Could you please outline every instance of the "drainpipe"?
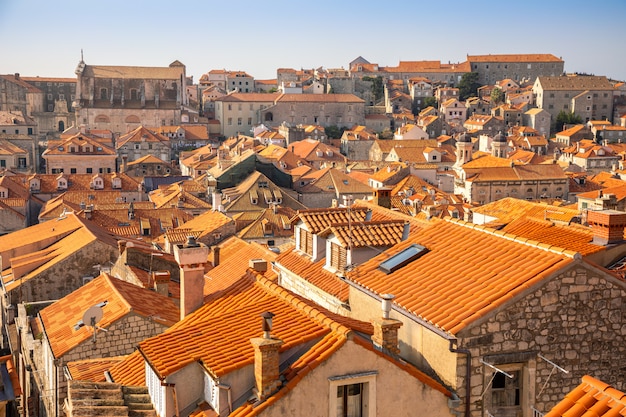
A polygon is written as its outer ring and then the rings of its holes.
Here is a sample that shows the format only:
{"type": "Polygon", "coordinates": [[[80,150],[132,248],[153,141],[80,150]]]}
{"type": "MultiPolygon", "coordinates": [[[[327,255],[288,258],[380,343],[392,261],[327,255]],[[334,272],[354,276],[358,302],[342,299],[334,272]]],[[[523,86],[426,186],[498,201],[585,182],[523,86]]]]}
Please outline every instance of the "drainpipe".
{"type": "Polygon", "coordinates": [[[466,387],[465,410],[465,417],[470,417],[470,404],[469,402],[471,390],[471,379],[470,381],[471,373],[471,353],[468,349],[462,348],[454,348],[453,346],[455,342],[454,340],[450,340],[450,345],[449,350],[453,353],[460,353],[466,355],[466,387]]]}
{"type": "Polygon", "coordinates": [[[223,384],[219,384],[216,386],[220,389],[225,389],[227,392],[228,404],[229,410],[229,414],[232,413],[233,409],[232,405],[232,401],[231,386],[229,385],[223,384]]]}

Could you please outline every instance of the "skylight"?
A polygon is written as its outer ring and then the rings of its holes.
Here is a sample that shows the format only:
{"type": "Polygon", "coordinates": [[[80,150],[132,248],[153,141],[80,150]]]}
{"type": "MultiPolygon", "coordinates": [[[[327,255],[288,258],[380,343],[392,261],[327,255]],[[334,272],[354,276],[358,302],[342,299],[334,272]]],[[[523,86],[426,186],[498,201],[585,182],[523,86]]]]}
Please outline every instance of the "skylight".
{"type": "Polygon", "coordinates": [[[379,264],[379,269],[387,274],[389,274],[407,265],[420,257],[426,253],[429,250],[423,246],[416,244],[412,244],[412,245],[379,264]]]}

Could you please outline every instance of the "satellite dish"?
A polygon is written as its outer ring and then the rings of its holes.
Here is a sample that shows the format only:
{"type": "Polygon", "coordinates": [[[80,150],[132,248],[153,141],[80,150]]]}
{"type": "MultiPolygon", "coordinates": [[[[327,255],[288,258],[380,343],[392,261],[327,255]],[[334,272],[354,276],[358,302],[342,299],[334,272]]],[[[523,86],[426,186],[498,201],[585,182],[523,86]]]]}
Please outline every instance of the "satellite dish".
{"type": "Polygon", "coordinates": [[[82,318],[83,323],[88,326],[96,327],[96,324],[102,319],[103,313],[101,307],[97,306],[93,306],[86,310],[82,318]]]}
{"type": "Polygon", "coordinates": [[[97,342],[96,341],[97,330],[102,330],[106,331],[106,329],[103,329],[97,326],[97,323],[102,319],[103,313],[102,309],[99,305],[95,305],[86,310],[83,316],[82,320],[85,325],[92,327],[93,331],[93,343],[97,342]]]}

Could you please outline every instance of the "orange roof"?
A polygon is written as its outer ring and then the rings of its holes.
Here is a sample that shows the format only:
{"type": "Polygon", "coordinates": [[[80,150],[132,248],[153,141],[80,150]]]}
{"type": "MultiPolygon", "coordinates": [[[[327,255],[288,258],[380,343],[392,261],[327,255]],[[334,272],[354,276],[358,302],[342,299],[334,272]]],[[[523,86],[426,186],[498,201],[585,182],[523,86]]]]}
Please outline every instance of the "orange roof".
{"type": "Polygon", "coordinates": [[[610,385],[585,374],[582,378],[581,384],[568,393],[565,398],[553,407],[544,417],[579,416],[610,417],[619,417],[624,415],[626,408],[626,394],[616,389],[610,385]]]}
{"type": "Polygon", "coordinates": [[[162,334],[145,340],[139,344],[139,349],[159,377],[165,377],[194,362],[200,362],[214,377],[220,377],[254,362],[254,353],[250,338],[262,336],[259,315],[265,311],[270,311],[274,314],[272,336],[280,339],[284,342],[280,349],[283,352],[309,342],[318,340],[333,330],[340,328],[343,323],[357,327],[360,331],[371,334],[373,330],[370,324],[339,316],[317,307],[310,301],[299,298],[281,287],[260,276],[256,276],[250,272],[218,298],[213,299],[162,334]]]}
{"type": "Polygon", "coordinates": [[[177,322],[180,317],[178,308],[170,299],[155,292],[139,287],[117,278],[113,278],[104,273],[97,278],[60,300],[43,309],[40,315],[51,349],[55,358],[59,358],[92,336],[93,329],[86,324],[76,330],[74,326],[82,319],[85,312],[91,307],[107,300],[107,304],[102,307],[103,318],[97,323],[99,327],[106,328],[129,314],[134,314],[167,326],[177,322]]]}
{"type": "Polygon", "coordinates": [[[324,231],[317,235],[323,237],[333,233],[343,247],[360,247],[371,246],[375,247],[386,246],[390,247],[400,242],[403,236],[405,224],[408,225],[408,222],[398,221],[380,221],[376,222],[359,222],[354,224],[342,223],[336,223],[330,226],[324,231]]]}
{"type": "Polygon", "coordinates": [[[432,219],[428,225],[388,251],[376,256],[347,274],[347,279],[378,294],[390,293],[395,295],[394,303],[426,322],[452,335],[534,285],[539,283],[551,274],[571,263],[576,253],[559,248],[547,249],[528,239],[503,237],[503,233],[452,219],[444,220],[432,219]],[[415,244],[425,247],[426,251],[421,257],[388,274],[378,268],[383,261],[415,244]]]}
{"type": "Polygon", "coordinates": [[[324,257],[316,262],[312,262],[310,258],[299,254],[292,250],[283,253],[276,259],[276,263],[282,268],[286,269],[302,278],[321,290],[343,302],[347,302],[349,298],[349,285],[344,282],[335,274],[330,272],[324,268],[326,261],[324,257]]]}
{"type": "Polygon", "coordinates": [[[568,223],[575,217],[581,215],[580,210],[554,206],[544,203],[538,203],[510,197],[507,197],[479,207],[473,208],[472,212],[495,218],[500,222],[505,223],[509,223],[521,218],[526,218],[538,220],[548,220],[563,223],[568,223]]]}
{"type": "MultiPolygon", "coordinates": [[[[227,241],[231,244],[224,244],[220,245],[220,263],[205,274],[205,283],[203,291],[205,297],[227,289],[241,278],[245,273],[248,268],[248,260],[253,259],[263,259],[269,262],[274,261],[278,255],[255,244],[251,244],[237,238],[227,241]],[[234,249],[229,249],[230,245],[234,249]]],[[[276,273],[270,267],[263,275],[267,278],[273,280],[277,277],[276,273]]]]}
{"type": "Polygon", "coordinates": [[[490,54],[486,55],[467,55],[467,60],[470,62],[542,62],[563,62],[563,60],[551,54],[497,54],[495,55],[490,54]]]}
{"type": "Polygon", "coordinates": [[[125,360],[113,366],[108,370],[114,382],[128,386],[146,386],[145,375],[145,362],[139,351],[135,350],[132,354],[128,355],[125,360]]]}
{"type": "Polygon", "coordinates": [[[605,250],[604,246],[592,244],[594,234],[590,228],[576,224],[569,226],[556,224],[551,221],[535,219],[526,219],[522,218],[511,222],[500,230],[506,233],[540,242],[540,243],[563,248],[580,253],[584,256],[605,250]]]}
{"type": "Polygon", "coordinates": [[[104,372],[108,370],[112,366],[121,362],[126,357],[122,356],[117,357],[97,358],[70,362],[67,363],[67,368],[73,380],[82,380],[96,382],[106,382],[106,380],[104,372]]]}
{"type": "Polygon", "coordinates": [[[366,218],[368,210],[367,208],[352,208],[350,209],[341,207],[343,208],[327,208],[300,210],[292,220],[292,224],[296,220],[301,220],[305,225],[308,231],[314,234],[317,234],[334,224],[343,223],[347,223],[349,219],[354,222],[363,222],[366,218]]]}

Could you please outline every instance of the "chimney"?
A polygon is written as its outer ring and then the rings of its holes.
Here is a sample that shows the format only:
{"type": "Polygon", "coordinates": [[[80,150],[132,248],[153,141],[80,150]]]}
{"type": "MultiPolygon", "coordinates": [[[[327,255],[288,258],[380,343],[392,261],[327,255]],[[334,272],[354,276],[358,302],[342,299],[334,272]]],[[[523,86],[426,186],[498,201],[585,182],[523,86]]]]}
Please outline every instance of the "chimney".
{"type": "Polygon", "coordinates": [[[259,400],[263,401],[277,391],[281,384],[279,372],[280,359],[279,350],[283,343],[281,339],[275,339],[271,337],[272,321],[274,314],[270,312],[261,313],[262,321],[263,337],[250,339],[254,349],[254,360],[255,392],[259,400]]]}
{"type": "Polygon", "coordinates": [[[249,262],[249,267],[256,271],[257,272],[262,274],[267,271],[268,268],[267,261],[263,259],[250,259],[249,262]]]}
{"type": "Polygon", "coordinates": [[[156,292],[160,294],[165,296],[169,296],[169,292],[170,272],[168,271],[153,271],[152,274],[152,279],[154,284],[154,288],[156,292]]]}
{"type": "Polygon", "coordinates": [[[20,80],[20,74],[18,73],[14,73],[14,77],[16,80],[20,80]]]}
{"type": "Polygon", "coordinates": [[[403,232],[401,240],[404,241],[407,239],[408,239],[410,231],[410,224],[407,220],[404,224],[403,228],[403,232]]]}
{"type": "Polygon", "coordinates": [[[212,263],[213,267],[217,267],[219,265],[220,261],[220,247],[218,246],[213,246],[211,251],[213,256],[212,263]]]}
{"type": "Polygon", "coordinates": [[[374,332],[372,339],[375,347],[383,351],[386,351],[392,354],[397,354],[401,351],[398,347],[398,329],[402,326],[402,322],[398,320],[389,318],[394,295],[390,294],[381,294],[382,304],[382,317],[373,320],[374,332]]]}
{"type": "Polygon", "coordinates": [[[208,256],[208,247],[201,243],[197,243],[193,236],[189,236],[186,244],[178,244],[174,245],[174,256],[176,261],[180,267],[180,308],[181,320],[186,316],[201,306],[203,302],[204,272],[204,265],[206,264],[208,256]]]}
{"type": "Polygon", "coordinates": [[[128,242],[124,240],[120,240],[116,243],[118,244],[119,256],[121,256],[124,252],[126,250],[127,244],[128,242]]]}
{"type": "Polygon", "coordinates": [[[127,171],[127,165],[128,157],[127,155],[123,155],[122,158],[122,168],[121,172],[124,173],[127,171]]]}
{"type": "Polygon", "coordinates": [[[613,210],[594,211],[590,210],[587,213],[587,221],[593,232],[593,238],[592,243],[605,246],[612,244],[624,242],[624,228],[626,225],[626,213],[624,212],[613,210]]]}

